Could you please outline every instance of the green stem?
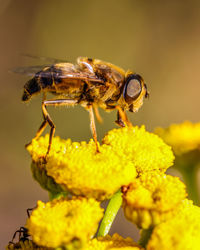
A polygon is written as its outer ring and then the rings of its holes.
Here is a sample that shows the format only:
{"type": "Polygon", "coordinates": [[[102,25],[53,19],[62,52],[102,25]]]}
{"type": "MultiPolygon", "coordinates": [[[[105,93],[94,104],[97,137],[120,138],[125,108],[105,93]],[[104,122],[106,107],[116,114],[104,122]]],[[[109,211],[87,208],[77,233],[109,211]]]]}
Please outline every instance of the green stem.
{"type": "Polygon", "coordinates": [[[105,212],[105,213],[98,231],[97,236],[103,236],[107,235],[117,214],[122,204],[122,196],[121,191],[119,191],[115,193],[110,200],[105,212]]]}
{"type": "Polygon", "coordinates": [[[198,168],[195,166],[186,166],[188,167],[179,168],[179,170],[181,173],[183,177],[185,183],[187,187],[187,190],[189,198],[193,200],[195,205],[199,205],[200,203],[198,191],[197,178],[197,172],[198,168]]]}
{"type": "Polygon", "coordinates": [[[54,199],[57,199],[61,197],[66,197],[67,195],[67,193],[65,192],[60,192],[58,193],[54,192],[56,193],[52,192],[49,191],[49,199],[50,201],[54,199]]]}
{"type": "Polygon", "coordinates": [[[143,229],[141,232],[141,236],[139,242],[140,245],[145,248],[151,236],[153,229],[153,227],[151,227],[147,229],[143,229]]]}

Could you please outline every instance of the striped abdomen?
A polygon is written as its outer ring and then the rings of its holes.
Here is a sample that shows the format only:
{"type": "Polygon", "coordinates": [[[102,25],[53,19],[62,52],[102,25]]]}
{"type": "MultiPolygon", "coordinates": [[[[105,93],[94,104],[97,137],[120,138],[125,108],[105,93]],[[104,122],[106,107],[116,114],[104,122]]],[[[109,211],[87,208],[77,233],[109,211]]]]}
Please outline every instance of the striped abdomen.
{"type": "Polygon", "coordinates": [[[24,85],[24,91],[22,97],[22,101],[24,101],[25,102],[30,100],[33,95],[38,94],[42,91],[47,91],[51,90],[52,92],[56,90],[55,89],[53,86],[53,77],[51,73],[51,68],[47,68],[46,70],[38,72],[35,76],[24,85]]]}

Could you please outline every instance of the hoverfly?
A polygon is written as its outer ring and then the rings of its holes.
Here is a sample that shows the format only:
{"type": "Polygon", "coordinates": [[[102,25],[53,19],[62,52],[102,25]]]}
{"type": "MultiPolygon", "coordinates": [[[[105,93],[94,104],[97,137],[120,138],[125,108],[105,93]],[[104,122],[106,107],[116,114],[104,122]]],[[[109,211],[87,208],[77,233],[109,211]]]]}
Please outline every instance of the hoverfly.
{"type": "Polygon", "coordinates": [[[22,101],[25,102],[29,101],[31,97],[42,92],[43,93],[42,112],[44,120],[38,130],[35,137],[37,139],[42,134],[48,123],[50,127],[49,143],[45,159],[47,157],[50,151],[53,137],[55,132],[55,126],[47,110],[47,106],[70,106],[79,104],[89,111],[90,121],[90,126],[96,146],[96,151],[99,152],[96,129],[93,110],[94,109],[97,118],[100,122],[101,118],[98,112],[98,106],[106,111],[117,110],[117,118],[116,123],[122,127],[126,125],[131,126],[131,124],[126,115],[125,111],[128,110],[132,112],[136,112],[142,106],[144,97],[148,97],[147,87],[142,77],[139,75],[130,71],[125,71],[119,67],[107,62],[102,61],[97,59],[93,59],[85,57],[78,57],[76,64],[66,62],[56,63],[43,69],[35,74],[33,78],[28,81],[24,86],[24,91],[22,97],[22,101]],[[46,99],[46,93],[52,93],[56,97],[52,99],[46,99]]]}

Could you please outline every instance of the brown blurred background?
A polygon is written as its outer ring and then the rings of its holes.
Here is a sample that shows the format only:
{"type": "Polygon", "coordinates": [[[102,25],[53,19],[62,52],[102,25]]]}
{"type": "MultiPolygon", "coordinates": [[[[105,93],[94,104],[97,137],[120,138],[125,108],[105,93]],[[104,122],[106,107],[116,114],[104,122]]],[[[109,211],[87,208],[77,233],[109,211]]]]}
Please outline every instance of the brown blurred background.
{"type": "MultiPolygon", "coordinates": [[[[20,100],[24,83],[27,81],[28,77],[9,73],[10,69],[21,66],[44,64],[44,62],[23,57],[19,54],[28,53],[33,55],[59,58],[74,62],[78,56],[85,56],[102,59],[113,63],[126,69],[131,69],[142,75],[147,83],[150,94],[150,99],[146,100],[140,111],[136,114],[129,113],[130,120],[137,125],[145,124],[148,130],[152,131],[157,126],[163,126],[188,120],[195,122],[199,121],[200,89],[200,5],[199,1],[167,1],[103,0],[99,1],[89,0],[82,1],[54,0],[0,0],[0,103],[0,162],[1,166],[0,183],[0,219],[1,223],[0,240],[0,250],[11,239],[15,230],[24,225],[26,218],[26,209],[34,207],[38,199],[46,201],[48,196],[31,177],[30,166],[31,159],[23,146],[32,139],[42,120],[41,109],[41,97],[34,98],[29,105],[22,104],[20,100]]],[[[48,109],[57,127],[56,134],[64,138],[70,137],[74,140],[87,140],[91,137],[87,112],[81,107],[73,108],[52,108],[48,109]]],[[[114,224],[112,232],[118,231],[122,236],[130,236],[137,240],[138,235],[131,223],[125,221],[122,212],[114,224]]],[[[109,113],[101,112],[104,119],[103,125],[97,125],[99,140],[110,129],[115,127],[115,112],[109,113]]]]}

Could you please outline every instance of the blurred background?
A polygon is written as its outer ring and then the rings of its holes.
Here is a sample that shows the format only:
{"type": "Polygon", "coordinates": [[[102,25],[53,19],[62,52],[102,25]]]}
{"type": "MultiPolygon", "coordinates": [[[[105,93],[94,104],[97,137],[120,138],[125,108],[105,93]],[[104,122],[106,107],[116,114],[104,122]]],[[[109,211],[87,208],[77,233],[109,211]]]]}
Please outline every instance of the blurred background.
{"type": "MultiPolygon", "coordinates": [[[[10,69],[17,67],[44,64],[44,62],[37,59],[26,58],[20,55],[27,52],[32,55],[59,58],[74,62],[78,56],[87,56],[93,58],[98,58],[115,64],[125,69],[130,69],[142,75],[147,84],[150,95],[139,112],[135,114],[129,113],[129,119],[136,125],[144,124],[150,132],[157,126],[167,126],[172,123],[177,123],[187,120],[194,122],[199,122],[200,89],[200,1],[169,1],[103,0],[99,1],[87,0],[83,1],[53,0],[0,0],[0,102],[0,172],[0,219],[1,223],[0,236],[0,249],[3,249],[14,233],[19,227],[24,225],[27,217],[25,209],[34,207],[38,198],[47,202],[48,196],[32,178],[30,170],[31,159],[24,147],[34,136],[42,121],[41,108],[41,96],[34,98],[28,105],[20,103],[24,83],[30,78],[26,76],[9,73],[10,69]]],[[[74,140],[87,140],[91,138],[88,113],[82,108],[77,106],[73,108],[48,108],[52,118],[56,125],[56,135],[74,140]]],[[[136,240],[138,239],[138,233],[132,225],[123,218],[124,214],[120,213],[115,222],[111,232],[119,232],[123,237],[130,236],[136,240]]],[[[107,131],[115,127],[116,112],[106,113],[101,110],[101,114],[105,121],[102,125],[96,124],[99,141],[107,131]]]]}

